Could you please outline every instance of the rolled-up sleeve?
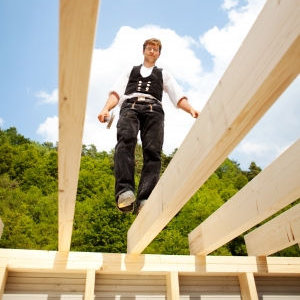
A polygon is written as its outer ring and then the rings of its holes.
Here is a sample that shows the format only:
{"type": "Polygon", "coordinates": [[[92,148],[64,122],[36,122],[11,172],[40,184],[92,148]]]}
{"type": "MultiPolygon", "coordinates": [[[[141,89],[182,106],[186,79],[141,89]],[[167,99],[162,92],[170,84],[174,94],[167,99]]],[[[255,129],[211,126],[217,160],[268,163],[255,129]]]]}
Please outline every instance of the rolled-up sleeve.
{"type": "Polygon", "coordinates": [[[110,90],[109,93],[110,95],[113,92],[117,93],[120,98],[122,97],[122,96],[125,92],[126,87],[129,79],[130,72],[126,71],[128,72],[124,73],[119,77],[110,90]]]}
{"type": "Polygon", "coordinates": [[[164,90],[168,95],[171,101],[174,105],[176,108],[178,103],[182,98],[186,98],[188,97],[184,94],[182,89],[178,84],[173,76],[168,72],[163,69],[163,88],[164,90]]]}

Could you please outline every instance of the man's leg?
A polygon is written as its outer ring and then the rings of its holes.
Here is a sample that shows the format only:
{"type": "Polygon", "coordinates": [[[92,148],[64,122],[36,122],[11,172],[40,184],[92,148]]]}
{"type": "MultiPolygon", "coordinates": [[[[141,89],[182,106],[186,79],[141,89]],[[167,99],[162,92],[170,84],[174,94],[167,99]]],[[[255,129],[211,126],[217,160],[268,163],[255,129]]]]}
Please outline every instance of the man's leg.
{"type": "Polygon", "coordinates": [[[115,148],[114,162],[115,180],[115,191],[116,201],[118,201],[118,196],[127,191],[132,191],[133,193],[135,189],[134,178],[135,158],[134,156],[137,139],[137,135],[139,128],[139,122],[137,117],[137,113],[135,109],[131,109],[131,104],[124,104],[120,112],[120,117],[117,126],[117,144],[115,148]]]}
{"type": "Polygon", "coordinates": [[[143,118],[140,119],[141,123],[140,127],[144,161],[139,185],[137,197],[138,205],[141,200],[147,200],[156,184],[159,179],[160,172],[161,166],[161,154],[163,142],[164,134],[164,113],[162,107],[157,104],[152,106],[152,108],[147,107],[147,112],[143,113],[143,118]]]}

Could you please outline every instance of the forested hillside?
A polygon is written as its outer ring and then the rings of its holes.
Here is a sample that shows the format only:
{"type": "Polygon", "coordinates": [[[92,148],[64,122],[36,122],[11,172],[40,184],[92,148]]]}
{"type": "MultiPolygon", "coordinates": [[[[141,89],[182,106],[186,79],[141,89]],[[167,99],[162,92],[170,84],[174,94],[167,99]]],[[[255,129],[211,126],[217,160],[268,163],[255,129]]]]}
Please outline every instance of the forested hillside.
{"type": "MultiPolygon", "coordinates": [[[[17,248],[57,250],[57,233],[58,229],[57,210],[58,206],[57,189],[57,147],[50,143],[41,144],[31,141],[18,133],[14,127],[6,130],[0,130],[0,217],[5,225],[3,234],[0,240],[0,248],[17,248]]],[[[134,215],[121,213],[115,208],[114,195],[113,153],[100,152],[92,145],[83,146],[72,241],[71,250],[76,251],[107,252],[126,252],[126,242],[127,232],[135,217],[134,215]]],[[[260,168],[253,162],[247,171],[242,171],[237,163],[227,159],[195,194],[191,199],[168,225],[146,249],[143,253],[184,254],[189,254],[187,234],[192,230],[260,172],[260,168]]],[[[211,254],[218,255],[246,255],[246,251],[243,238],[240,236],[211,254]]],[[[137,145],[136,154],[136,182],[138,182],[142,164],[142,154],[141,147],[137,145]]],[[[280,252],[275,255],[300,256],[298,245],[280,252]]],[[[163,165],[162,172],[165,170],[173,155],[162,154],[163,165]]]]}

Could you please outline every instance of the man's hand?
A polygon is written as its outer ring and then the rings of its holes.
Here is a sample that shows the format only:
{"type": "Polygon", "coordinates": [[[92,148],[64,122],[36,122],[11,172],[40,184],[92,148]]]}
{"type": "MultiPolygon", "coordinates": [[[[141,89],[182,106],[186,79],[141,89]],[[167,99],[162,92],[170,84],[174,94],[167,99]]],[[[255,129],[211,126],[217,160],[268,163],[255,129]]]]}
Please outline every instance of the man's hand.
{"type": "Polygon", "coordinates": [[[115,107],[118,103],[119,101],[119,97],[117,93],[115,92],[111,92],[107,101],[104,107],[101,112],[100,112],[98,116],[98,120],[102,123],[108,122],[106,121],[109,120],[110,116],[110,115],[109,111],[115,107]]]}
{"type": "Polygon", "coordinates": [[[190,113],[193,118],[198,118],[199,114],[200,113],[193,108],[191,108],[190,113]]]}
{"type": "Polygon", "coordinates": [[[109,110],[104,108],[100,113],[98,116],[98,120],[102,123],[104,123],[109,119],[110,115],[109,110]]]}
{"type": "Polygon", "coordinates": [[[188,113],[190,113],[192,117],[197,118],[199,116],[199,112],[192,107],[188,102],[187,98],[183,97],[185,98],[180,99],[177,105],[179,108],[187,112],[188,113]]]}

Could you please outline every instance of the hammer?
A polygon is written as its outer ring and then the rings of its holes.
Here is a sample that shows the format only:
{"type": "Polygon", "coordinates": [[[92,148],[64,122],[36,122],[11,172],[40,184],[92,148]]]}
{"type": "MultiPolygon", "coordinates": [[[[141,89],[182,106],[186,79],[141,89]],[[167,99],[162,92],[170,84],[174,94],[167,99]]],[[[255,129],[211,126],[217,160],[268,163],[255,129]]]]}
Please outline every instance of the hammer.
{"type": "Polygon", "coordinates": [[[104,121],[108,123],[107,124],[106,128],[109,129],[110,129],[111,126],[115,117],[115,115],[113,111],[112,110],[110,117],[106,117],[105,116],[104,121]]]}

